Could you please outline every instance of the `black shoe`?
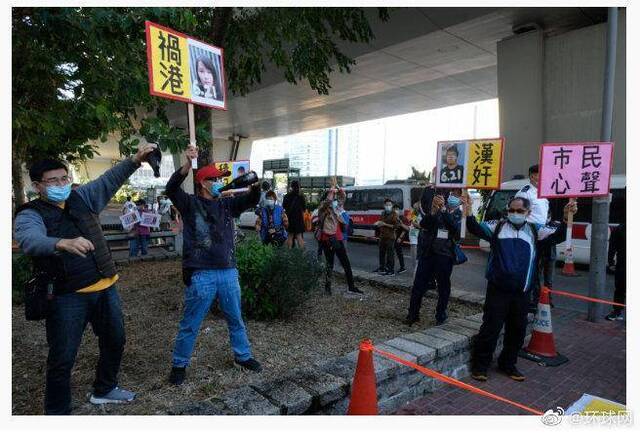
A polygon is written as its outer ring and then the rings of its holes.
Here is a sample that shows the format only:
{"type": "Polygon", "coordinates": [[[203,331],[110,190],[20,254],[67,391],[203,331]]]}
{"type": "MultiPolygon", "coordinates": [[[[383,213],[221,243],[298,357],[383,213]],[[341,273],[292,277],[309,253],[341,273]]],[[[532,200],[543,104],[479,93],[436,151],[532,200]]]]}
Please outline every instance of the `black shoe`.
{"type": "Polygon", "coordinates": [[[332,291],[331,284],[325,284],[325,294],[327,295],[331,295],[332,293],[332,291]]]}
{"type": "Polygon", "coordinates": [[[488,378],[486,370],[475,370],[471,372],[471,377],[476,380],[479,381],[485,382],[488,378]]]}
{"type": "Polygon", "coordinates": [[[419,318],[415,318],[407,317],[403,320],[403,324],[410,326],[419,321],[419,318]]]}
{"type": "Polygon", "coordinates": [[[438,326],[443,325],[446,321],[447,319],[446,318],[441,320],[436,320],[436,326],[438,326]]]}
{"type": "Polygon", "coordinates": [[[386,272],[386,269],[379,267],[377,268],[376,269],[371,272],[373,273],[382,273],[386,272]]]}
{"type": "Polygon", "coordinates": [[[262,368],[259,362],[252,358],[249,359],[245,361],[240,361],[236,359],[234,360],[234,364],[243,371],[250,371],[258,373],[262,371],[262,368]]]}
{"type": "Polygon", "coordinates": [[[391,271],[387,271],[381,274],[384,276],[391,276],[395,275],[394,271],[389,270],[391,271]]]}
{"type": "Polygon", "coordinates": [[[512,379],[519,382],[524,381],[526,377],[514,366],[509,368],[505,367],[500,367],[499,365],[498,370],[500,371],[511,378],[512,379]]]}
{"type": "Polygon", "coordinates": [[[184,382],[186,375],[186,368],[184,367],[172,367],[172,369],[169,378],[169,382],[174,385],[180,385],[184,382]]]}
{"type": "Polygon", "coordinates": [[[407,271],[405,267],[401,267],[397,272],[396,274],[400,274],[405,272],[407,271]]]}
{"type": "Polygon", "coordinates": [[[350,288],[349,287],[348,292],[352,293],[363,294],[365,293],[363,291],[359,289],[354,287],[355,288],[350,288]]]}

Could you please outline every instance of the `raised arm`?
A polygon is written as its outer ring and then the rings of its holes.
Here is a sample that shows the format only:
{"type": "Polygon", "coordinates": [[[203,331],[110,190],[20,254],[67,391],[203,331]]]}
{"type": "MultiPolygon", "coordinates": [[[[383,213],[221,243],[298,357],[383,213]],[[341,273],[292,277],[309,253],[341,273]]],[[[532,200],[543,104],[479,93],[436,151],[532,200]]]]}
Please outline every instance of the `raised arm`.
{"type": "Polygon", "coordinates": [[[125,181],[139,168],[141,164],[147,157],[150,152],[154,150],[157,145],[147,144],[139,147],[138,152],[133,156],[117,164],[95,180],[83,185],[79,186],[76,191],[87,205],[95,214],[99,214],[106,206],[125,181]]]}
{"type": "Polygon", "coordinates": [[[193,158],[197,158],[198,153],[197,146],[189,145],[185,152],[186,161],[170,178],[165,188],[167,195],[173,204],[180,213],[184,215],[184,211],[189,207],[190,200],[189,195],[180,187],[191,170],[191,161],[193,158]]]}
{"type": "Polygon", "coordinates": [[[244,211],[248,209],[256,206],[259,201],[260,197],[260,187],[258,183],[251,185],[248,193],[242,194],[227,200],[231,200],[231,211],[233,217],[239,217],[244,211]]]}

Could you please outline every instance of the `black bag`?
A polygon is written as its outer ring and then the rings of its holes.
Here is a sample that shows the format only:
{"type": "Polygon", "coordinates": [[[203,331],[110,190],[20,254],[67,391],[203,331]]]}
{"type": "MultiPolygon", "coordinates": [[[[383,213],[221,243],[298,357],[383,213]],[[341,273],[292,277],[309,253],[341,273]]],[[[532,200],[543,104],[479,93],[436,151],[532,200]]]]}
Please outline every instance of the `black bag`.
{"type": "Polygon", "coordinates": [[[26,320],[31,321],[39,321],[47,318],[49,310],[49,302],[53,295],[53,283],[45,273],[36,273],[24,286],[24,294],[25,316],[26,320]]]}

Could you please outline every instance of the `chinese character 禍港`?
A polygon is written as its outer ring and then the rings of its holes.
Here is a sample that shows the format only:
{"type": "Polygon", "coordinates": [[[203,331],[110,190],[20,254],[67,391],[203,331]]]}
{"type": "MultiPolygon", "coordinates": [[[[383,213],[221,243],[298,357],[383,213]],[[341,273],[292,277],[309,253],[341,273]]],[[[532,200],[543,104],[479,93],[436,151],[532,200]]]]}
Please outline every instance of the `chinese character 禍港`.
{"type": "Polygon", "coordinates": [[[160,48],[162,55],[162,60],[177,64],[179,67],[181,64],[181,51],[179,45],[179,38],[171,34],[164,35],[160,30],[158,38],[160,40],[160,44],[157,46],[160,48]]]}
{"type": "Polygon", "coordinates": [[[162,86],[162,90],[165,90],[166,86],[170,86],[172,94],[177,95],[181,95],[184,93],[183,88],[183,80],[182,73],[178,67],[174,65],[170,65],[168,68],[163,62],[160,62],[160,66],[164,69],[159,72],[165,79],[165,80],[162,86]]]}

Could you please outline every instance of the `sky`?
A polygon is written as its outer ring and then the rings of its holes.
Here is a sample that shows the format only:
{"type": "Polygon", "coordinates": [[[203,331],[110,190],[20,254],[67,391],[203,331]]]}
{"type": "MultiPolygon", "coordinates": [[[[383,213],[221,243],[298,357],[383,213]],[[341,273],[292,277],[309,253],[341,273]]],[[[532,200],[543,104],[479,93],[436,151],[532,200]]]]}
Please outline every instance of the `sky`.
{"type": "MultiPolygon", "coordinates": [[[[341,134],[340,150],[342,154],[349,146],[358,146],[358,159],[349,164],[358,166],[347,168],[343,165],[338,167],[339,175],[351,175],[345,172],[357,173],[355,182],[360,185],[381,184],[390,179],[406,179],[411,173],[411,166],[428,172],[435,166],[437,142],[443,140],[450,140],[480,138],[493,138],[499,136],[498,99],[489,100],[385,118],[338,127],[340,130],[352,129],[356,134],[341,134]],[[351,137],[357,137],[352,143],[351,137]]],[[[261,167],[262,159],[283,158],[285,150],[279,146],[269,146],[270,144],[283,143],[282,137],[254,141],[251,159],[251,167],[261,167]]],[[[309,137],[314,132],[304,132],[289,138],[289,143],[309,137]]],[[[328,173],[313,173],[314,176],[328,175],[328,173]]]]}

